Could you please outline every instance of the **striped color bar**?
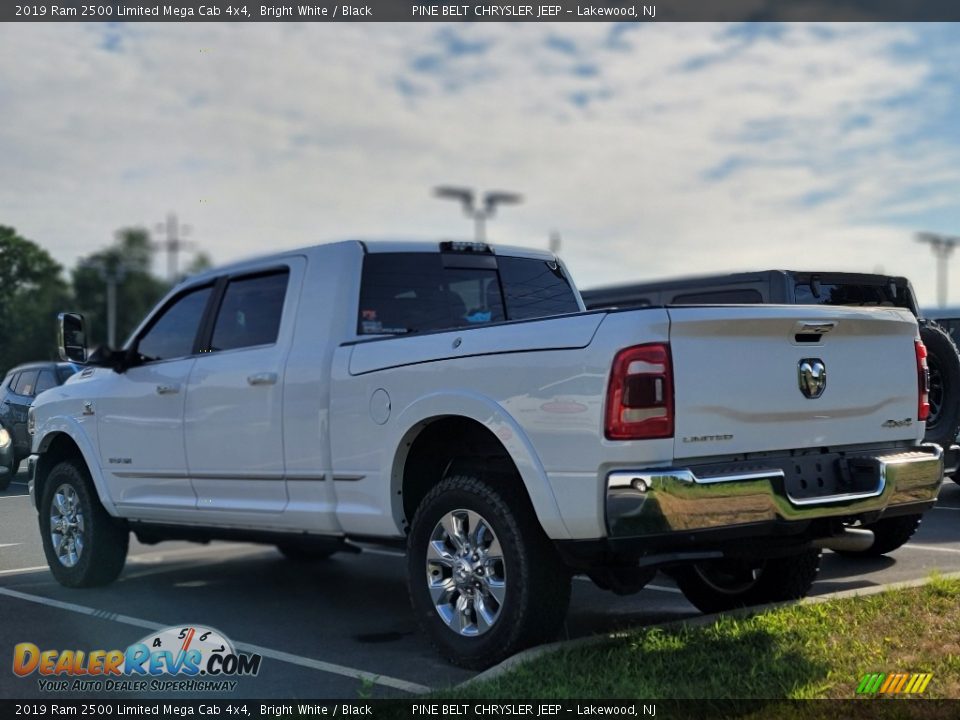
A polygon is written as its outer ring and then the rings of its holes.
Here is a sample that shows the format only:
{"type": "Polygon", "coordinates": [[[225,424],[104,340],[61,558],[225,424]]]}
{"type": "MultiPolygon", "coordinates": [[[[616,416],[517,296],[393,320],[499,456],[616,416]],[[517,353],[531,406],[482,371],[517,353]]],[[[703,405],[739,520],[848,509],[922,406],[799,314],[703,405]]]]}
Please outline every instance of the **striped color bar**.
{"type": "Polygon", "coordinates": [[[856,694],[919,694],[925,691],[932,677],[932,673],[867,673],[861,680],[856,690],[856,694]]]}

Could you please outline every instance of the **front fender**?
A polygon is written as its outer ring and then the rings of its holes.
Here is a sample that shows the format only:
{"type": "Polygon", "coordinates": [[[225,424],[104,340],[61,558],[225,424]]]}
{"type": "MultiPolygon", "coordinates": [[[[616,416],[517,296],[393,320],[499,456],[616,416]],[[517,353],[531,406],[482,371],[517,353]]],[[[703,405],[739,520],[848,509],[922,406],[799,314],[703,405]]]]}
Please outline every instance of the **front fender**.
{"type": "Polygon", "coordinates": [[[524,484],[540,524],[549,537],[556,540],[570,538],[570,534],[563,521],[556,499],[544,468],[526,434],[519,424],[500,404],[488,397],[465,391],[433,393],[419,398],[404,409],[391,424],[393,429],[387,445],[393,449],[391,467],[383,468],[391,479],[392,509],[399,528],[404,514],[400,493],[408,444],[430,420],[451,416],[468,418],[486,427],[498,438],[513,462],[524,484]]]}
{"type": "Polygon", "coordinates": [[[68,436],[78,448],[87,467],[101,503],[109,514],[114,516],[118,514],[109,494],[106,482],[98,458],[95,445],[83,423],[76,418],[66,416],[55,416],[45,420],[37,428],[33,443],[34,454],[42,456],[50,447],[54,439],[61,434],[68,436]]]}

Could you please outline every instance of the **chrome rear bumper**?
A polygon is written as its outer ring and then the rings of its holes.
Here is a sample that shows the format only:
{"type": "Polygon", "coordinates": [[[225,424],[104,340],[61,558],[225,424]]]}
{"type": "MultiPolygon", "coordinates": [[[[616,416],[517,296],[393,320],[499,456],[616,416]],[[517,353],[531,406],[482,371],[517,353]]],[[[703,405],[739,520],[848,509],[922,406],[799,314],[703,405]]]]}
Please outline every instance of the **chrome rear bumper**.
{"type": "Polygon", "coordinates": [[[787,522],[871,514],[879,516],[897,506],[932,504],[936,499],[943,476],[943,460],[941,447],[926,444],[907,451],[856,458],[857,462],[869,462],[871,468],[866,478],[861,467],[858,485],[852,491],[820,496],[790,497],[783,470],[776,467],[698,477],[694,470],[687,468],[661,468],[642,470],[615,470],[606,475],[606,519],[608,538],[624,538],[678,532],[727,528],[773,522],[787,522]]]}

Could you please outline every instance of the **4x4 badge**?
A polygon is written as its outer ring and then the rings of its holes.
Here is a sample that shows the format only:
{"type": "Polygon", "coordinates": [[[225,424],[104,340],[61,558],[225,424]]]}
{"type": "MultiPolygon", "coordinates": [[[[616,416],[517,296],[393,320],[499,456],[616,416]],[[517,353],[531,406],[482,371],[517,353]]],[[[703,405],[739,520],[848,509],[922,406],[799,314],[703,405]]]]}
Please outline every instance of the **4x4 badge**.
{"type": "Polygon", "coordinates": [[[818,398],[822,395],[826,386],[826,370],[825,365],[821,359],[815,358],[806,358],[800,360],[798,364],[798,382],[800,390],[804,396],[811,399],[818,398]]]}

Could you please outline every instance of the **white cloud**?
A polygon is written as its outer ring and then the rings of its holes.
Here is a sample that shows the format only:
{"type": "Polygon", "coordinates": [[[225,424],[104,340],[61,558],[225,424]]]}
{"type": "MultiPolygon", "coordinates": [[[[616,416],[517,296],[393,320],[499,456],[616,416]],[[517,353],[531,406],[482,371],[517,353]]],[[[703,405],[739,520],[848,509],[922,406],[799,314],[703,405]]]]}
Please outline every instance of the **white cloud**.
{"type": "MultiPolygon", "coordinates": [[[[263,250],[349,236],[447,237],[470,234],[456,207],[430,198],[430,187],[445,182],[520,190],[528,195],[525,206],[506,209],[490,227],[493,240],[544,246],[550,229],[563,233],[565,259],[582,285],[694,272],[767,266],[874,270],[879,267],[921,279],[932,277],[933,261],[894,217],[948,208],[960,181],[956,139],[917,135],[932,113],[946,113],[954,96],[931,83],[932,57],[898,51],[899,45],[916,43],[917,28],[883,25],[785,26],[776,33],[739,33],[724,25],[648,25],[624,31],[613,44],[608,25],[279,24],[98,26],[65,24],[0,27],[0,220],[42,243],[67,264],[107,243],[120,225],[155,222],[172,208],[195,228],[195,238],[221,262],[263,250]]],[[[925,302],[933,300],[933,289],[919,282],[925,302]]]]}

